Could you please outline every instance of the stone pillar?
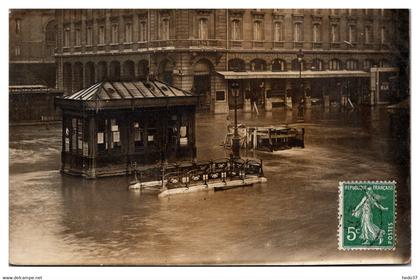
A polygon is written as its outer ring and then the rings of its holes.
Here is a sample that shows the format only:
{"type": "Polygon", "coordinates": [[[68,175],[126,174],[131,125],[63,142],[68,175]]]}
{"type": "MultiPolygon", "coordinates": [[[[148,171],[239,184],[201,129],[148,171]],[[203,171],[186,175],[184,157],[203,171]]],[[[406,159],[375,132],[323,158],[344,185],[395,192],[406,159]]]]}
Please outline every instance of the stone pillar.
{"type": "Polygon", "coordinates": [[[265,82],[266,87],[265,85],[265,110],[267,111],[271,111],[272,109],[272,102],[271,97],[267,96],[267,91],[268,93],[271,89],[271,82],[267,80],[265,82]]]}
{"type": "Polygon", "coordinates": [[[304,88],[305,102],[305,108],[310,108],[311,106],[311,86],[310,81],[306,80],[304,82],[304,88]]]}
{"type": "Polygon", "coordinates": [[[88,155],[89,161],[88,159],[89,164],[87,172],[87,177],[91,178],[95,178],[96,176],[96,166],[97,144],[97,138],[96,121],[94,116],[89,116],[87,120],[88,122],[88,129],[89,133],[88,138],[88,155]]]}
{"type": "Polygon", "coordinates": [[[246,112],[251,112],[251,99],[250,101],[251,89],[250,82],[251,81],[247,80],[245,82],[244,96],[243,111],[246,112]]]}
{"type": "Polygon", "coordinates": [[[292,84],[290,79],[288,79],[286,80],[285,91],[285,107],[291,109],[293,108],[292,95],[292,84]]]}

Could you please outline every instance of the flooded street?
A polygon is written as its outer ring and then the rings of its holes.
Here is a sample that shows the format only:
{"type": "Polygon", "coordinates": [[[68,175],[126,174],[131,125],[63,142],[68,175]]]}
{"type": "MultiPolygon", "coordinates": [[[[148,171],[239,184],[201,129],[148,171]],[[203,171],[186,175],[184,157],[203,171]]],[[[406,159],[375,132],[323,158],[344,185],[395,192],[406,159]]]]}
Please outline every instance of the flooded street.
{"type": "MultiPolygon", "coordinates": [[[[386,109],[378,107],[343,112],[333,109],[327,112],[318,107],[306,112],[305,122],[297,122],[297,112],[274,109],[270,112],[238,114],[239,122],[248,125],[274,125],[289,123],[305,128],[305,147],[271,153],[265,152],[248,153],[247,156],[263,159],[264,173],[269,182],[263,184],[214,193],[198,193],[159,199],[156,195],[140,194],[126,189],[131,177],[119,177],[90,180],[60,174],[61,125],[10,127],[10,263],[15,264],[53,265],[57,264],[80,265],[199,264],[290,264],[398,263],[409,260],[410,252],[410,230],[409,167],[405,165],[399,144],[389,132],[389,121],[386,109]],[[395,251],[337,251],[338,182],[344,180],[395,180],[397,184],[397,247],[395,251]]],[[[197,114],[197,159],[215,159],[228,157],[230,151],[222,147],[228,121],[225,115],[197,114]]],[[[233,111],[230,118],[233,123],[233,111]]]]}

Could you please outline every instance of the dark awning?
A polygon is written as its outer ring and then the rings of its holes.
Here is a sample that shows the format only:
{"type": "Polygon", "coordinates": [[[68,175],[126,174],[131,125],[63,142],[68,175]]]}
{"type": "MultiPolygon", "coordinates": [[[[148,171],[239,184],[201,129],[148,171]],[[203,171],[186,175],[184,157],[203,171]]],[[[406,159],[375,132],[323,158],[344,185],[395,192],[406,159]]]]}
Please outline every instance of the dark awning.
{"type": "Polygon", "coordinates": [[[163,83],[164,82],[156,81],[107,82],[103,82],[97,83],[89,87],[76,92],[71,95],[61,97],[56,99],[56,104],[61,107],[82,107],[86,110],[93,109],[100,109],[111,108],[120,109],[138,107],[152,107],[171,106],[196,105],[198,97],[186,91],[163,83]]]}

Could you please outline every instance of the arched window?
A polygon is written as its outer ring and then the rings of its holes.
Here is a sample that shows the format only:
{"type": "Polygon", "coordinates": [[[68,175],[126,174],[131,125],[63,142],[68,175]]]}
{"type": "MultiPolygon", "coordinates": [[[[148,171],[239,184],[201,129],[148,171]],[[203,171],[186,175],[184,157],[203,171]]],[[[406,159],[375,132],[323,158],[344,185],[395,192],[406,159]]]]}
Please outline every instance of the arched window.
{"type": "Polygon", "coordinates": [[[159,70],[159,80],[160,80],[167,84],[172,85],[173,81],[173,77],[174,63],[171,61],[167,59],[165,59],[160,63],[159,70]]]}
{"type": "Polygon", "coordinates": [[[85,65],[85,79],[86,83],[85,87],[88,87],[95,83],[95,67],[93,62],[87,62],[85,65]]]}
{"type": "Polygon", "coordinates": [[[117,61],[112,61],[110,64],[110,77],[109,77],[111,81],[120,81],[121,77],[121,67],[119,62],[117,61]]]}
{"type": "Polygon", "coordinates": [[[255,59],[251,61],[251,71],[266,71],[266,62],[264,60],[260,59],[255,59]]]}
{"type": "Polygon", "coordinates": [[[245,64],[246,63],[242,60],[238,58],[236,58],[228,61],[228,71],[232,71],[241,72],[246,71],[245,64]]]}
{"type": "Polygon", "coordinates": [[[342,64],[340,60],[337,59],[333,59],[329,61],[329,70],[342,70],[342,64]]]}
{"type": "Polygon", "coordinates": [[[123,67],[123,80],[126,81],[133,81],[134,79],[135,74],[134,71],[134,62],[130,60],[128,60],[124,62],[123,67]]]}
{"type": "Polygon", "coordinates": [[[47,24],[46,29],[46,42],[49,43],[55,43],[56,41],[56,30],[55,21],[51,21],[47,24]]]}
{"type": "Polygon", "coordinates": [[[103,61],[102,61],[98,63],[97,68],[97,79],[96,81],[98,82],[106,80],[108,75],[107,72],[107,63],[103,61]]]}
{"type": "Polygon", "coordinates": [[[349,60],[347,60],[346,63],[346,70],[358,70],[358,61],[353,59],[349,60]]]}
{"type": "Polygon", "coordinates": [[[286,62],[284,60],[278,59],[276,59],[272,61],[272,71],[275,72],[280,72],[285,71],[287,70],[286,66],[286,62]]]}
{"type": "Polygon", "coordinates": [[[139,77],[137,77],[141,80],[145,80],[147,77],[149,71],[148,62],[149,61],[144,60],[140,60],[138,64],[138,71],[139,77]]]}
{"type": "Polygon", "coordinates": [[[322,71],[324,68],[323,61],[319,59],[314,59],[312,62],[311,70],[316,71],[322,71]]]}

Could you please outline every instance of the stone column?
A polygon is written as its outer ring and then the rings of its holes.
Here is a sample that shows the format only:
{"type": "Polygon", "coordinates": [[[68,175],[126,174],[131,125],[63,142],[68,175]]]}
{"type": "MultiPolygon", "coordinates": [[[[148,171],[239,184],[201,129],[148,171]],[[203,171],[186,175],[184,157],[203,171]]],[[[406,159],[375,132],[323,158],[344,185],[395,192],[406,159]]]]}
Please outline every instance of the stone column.
{"type": "Polygon", "coordinates": [[[285,91],[285,107],[289,109],[291,109],[293,108],[292,99],[292,84],[290,79],[288,79],[286,80],[285,91]]]}
{"type": "Polygon", "coordinates": [[[244,96],[243,111],[246,112],[251,112],[251,102],[250,95],[252,94],[252,90],[250,84],[250,80],[245,80],[245,88],[243,92],[244,96]],[[248,96],[248,100],[247,98],[248,96]]]}
{"type": "Polygon", "coordinates": [[[265,83],[265,110],[267,111],[271,111],[272,109],[272,102],[271,97],[268,97],[267,94],[271,89],[271,82],[268,80],[266,80],[265,83]]]}
{"type": "Polygon", "coordinates": [[[305,80],[304,83],[304,88],[305,102],[305,108],[310,108],[311,106],[311,84],[309,80],[305,80]]]}

